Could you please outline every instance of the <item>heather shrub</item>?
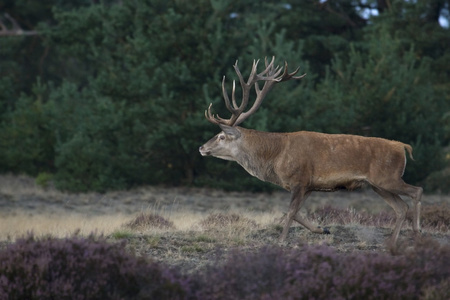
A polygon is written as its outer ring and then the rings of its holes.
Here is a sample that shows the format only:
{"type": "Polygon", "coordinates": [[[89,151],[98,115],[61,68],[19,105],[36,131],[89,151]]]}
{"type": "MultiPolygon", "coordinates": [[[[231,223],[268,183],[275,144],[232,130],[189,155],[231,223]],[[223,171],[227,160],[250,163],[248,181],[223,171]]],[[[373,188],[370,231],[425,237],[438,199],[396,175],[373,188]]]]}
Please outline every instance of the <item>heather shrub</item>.
{"type": "Polygon", "coordinates": [[[64,239],[45,238],[38,240],[31,235],[8,246],[0,252],[0,299],[166,299],[185,299],[188,295],[187,282],[175,271],[133,256],[125,252],[123,245],[109,243],[104,239],[91,236],[87,238],[75,237],[64,239]]]}
{"type": "Polygon", "coordinates": [[[150,213],[140,213],[131,221],[124,226],[134,229],[154,228],[161,229],[174,229],[175,227],[172,221],[170,221],[159,215],[150,213]]]}
{"type": "Polygon", "coordinates": [[[233,252],[225,263],[211,266],[200,276],[203,288],[197,293],[198,299],[394,299],[419,299],[425,292],[429,295],[445,295],[444,289],[449,277],[449,272],[446,268],[450,253],[450,248],[432,244],[434,246],[418,245],[415,250],[399,256],[391,256],[387,254],[373,253],[354,253],[350,255],[337,252],[327,246],[307,247],[300,249],[266,248],[256,253],[245,253],[238,251],[233,252]]]}

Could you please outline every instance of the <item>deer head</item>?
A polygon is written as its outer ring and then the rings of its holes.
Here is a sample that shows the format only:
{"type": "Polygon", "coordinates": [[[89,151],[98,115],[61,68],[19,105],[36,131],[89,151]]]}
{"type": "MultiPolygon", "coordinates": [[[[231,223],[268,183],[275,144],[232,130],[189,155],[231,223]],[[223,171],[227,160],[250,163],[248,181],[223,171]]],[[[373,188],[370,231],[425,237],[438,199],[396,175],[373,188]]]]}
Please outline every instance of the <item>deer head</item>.
{"type": "Polygon", "coordinates": [[[231,113],[230,119],[224,119],[217,115],[211,113],[212,103],[205,112],[205,116],[208,121],[214,124],[219,125],[222,131],[205,144],[199,148],[201,155],[206,156],[210,155],[227,160],[235,160],[238,149],[235,144],[239,142],[241,136],[241,132],[237,126],[245,120],[258,109],[266,95],[276,83],[293,79],[300,79],[307,75],[293,76],[299,71],[298,67],[294,72],[290,73],[287,70],[289,65],[285,62],[284,68],[274,65],[275,56],[269,63],[265,58],[265,69],[261,72],[257,74],[257,69],[259,60],[253,61],[252,69],[247,81],[245,81],[238,67],[237,62],[233,65],[239,79],[242,90],[242,97],[239,107],[237,103],[235,93],[235,81],[233,81],[232,91],[230,100],[225,87],[225,75],[222,81],[222,92],[226,107],[231,113]],[[246,111],[249,101],[250,92],[253,86],[256,92],[256,98],[251,108],[246,111]],[[261,90],[259,86],[258,81],[265,81],[261,90]]]}

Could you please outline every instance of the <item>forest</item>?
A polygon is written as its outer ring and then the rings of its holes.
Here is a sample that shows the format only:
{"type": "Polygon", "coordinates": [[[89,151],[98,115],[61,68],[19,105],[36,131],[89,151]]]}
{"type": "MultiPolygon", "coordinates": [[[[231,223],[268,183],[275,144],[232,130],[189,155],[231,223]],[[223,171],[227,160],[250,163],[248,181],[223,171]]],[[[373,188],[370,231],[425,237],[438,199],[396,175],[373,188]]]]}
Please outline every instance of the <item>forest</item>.
{"type": "Polygon", "coordinates": [[[414,161],[409,160],[404,177],[408,183],[424,186],[426,192],[450,192],[450,0],[345,0],[341,1],[297,0],[281,1],[193,0],[70,0],[2,0],[0,4],[0,174],[27,174],[43,185],[53,182],[58,189],[75,192],[119,190],[145,185],[183,186],[202,186],[233,190],[268,191],[275,188],[250,176],[235,163],[201,156],[197,148],[221,130],[205,119],[205,110],[212,102],[215,112],[226,118],[229,114],[222,99],[221,82],[224,75],[230,90],[232,80],[237,78],[232,66],[237,60],[244,77],[249,74],[253,60],[275,56],[277,65],[287,62],[292,70],[300,65],[300,74],[307,73],[306,78],[277,85],[268,95],[261,107],[241,126],[264,131],[285,132],[304,130],[381,137],[409,143],[414,149],[414,161]]]}

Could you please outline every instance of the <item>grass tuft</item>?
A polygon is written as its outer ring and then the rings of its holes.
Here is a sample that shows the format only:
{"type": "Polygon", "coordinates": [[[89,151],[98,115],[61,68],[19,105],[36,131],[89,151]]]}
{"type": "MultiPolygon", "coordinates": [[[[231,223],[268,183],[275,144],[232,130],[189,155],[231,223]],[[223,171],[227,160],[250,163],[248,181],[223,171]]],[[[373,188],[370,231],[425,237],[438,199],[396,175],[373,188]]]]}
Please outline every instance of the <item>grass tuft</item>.
{"type": "Polygon", "coordinates": [[[175,229],[174,223],[173,222],[168,220],[161,216],[153,213],[140,213],[134,219],[126,224],[125,223],[125,227],[135,230],[138,229],[152,228],[161,229],[175,229]]]}

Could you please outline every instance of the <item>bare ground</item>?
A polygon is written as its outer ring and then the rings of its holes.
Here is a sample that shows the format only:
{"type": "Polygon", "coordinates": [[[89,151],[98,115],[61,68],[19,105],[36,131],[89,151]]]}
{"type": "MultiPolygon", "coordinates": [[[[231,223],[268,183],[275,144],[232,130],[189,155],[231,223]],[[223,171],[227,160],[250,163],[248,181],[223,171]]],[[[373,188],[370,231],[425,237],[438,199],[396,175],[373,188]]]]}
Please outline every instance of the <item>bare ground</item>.
{"type": "MultiPolygon", "coordinates": [[[[313,211],[326,205],[352,210],[355,220],[346,220],[345,224],[321,224],[330,228],[331,235],[316,235],[300,226],[293,226],[290,230],[287,241],[279,245],[277,240],[282,228],[279,221],[289,204],[289,193],[280,191],[271,194],[256,193],[227,192],[209,189],[185,188],[144,187],[132,190],[105,193],[71,194],[58,191],[52,188],[44,189],[35,185],[34,180],[24,176],[0,175],[0,240],[4,246],[31,231],[38,235],[69,236],[75,232],[86,235],[92,232],[105,235],[113,241],[125,239],[129,250],[139,256],[143,256],[172,265],[178,265],[187,271],[192,271],[200,268],[209,263],[224,259],[227,253],[237,248],[252,251],[271,245],[292,248],[325,243],[341,252],[368,251],[387,251],[384,242],[390,236],[393,224],[381,226],[364,226],[358,223],[358,214],[363,212],[376,213],[392,210],[386,203],[369,189],[352,192],[318,193],[311,195],[302,211],[313,211]],[[159,215],[174,223],[174,228],[166,229],[147,227],[132,229],[125,225],[142,213],[159,215]],[[221,216],[237,215],[241,218],[230,223],[205,224],[204,220],[213,214],[221,216]]],[[[445,244],[450,244],[449,223],[445,228],[438,231],[424,229],[424,234],[445,244]]],[[[437,204],[450,205],[450,195],[428,195],[423,196],[423,206],[437,204]]],[[[405,225],[400,237],[401,243],[407,246],[412,242],[412,229],[405,225]]],[[[319,224],[322,220],[311,220],[319,224]]]]}

